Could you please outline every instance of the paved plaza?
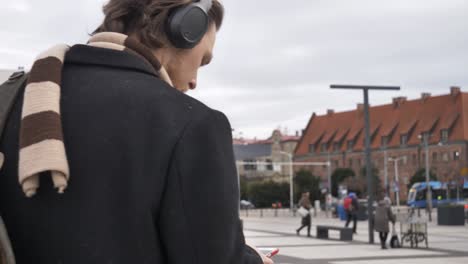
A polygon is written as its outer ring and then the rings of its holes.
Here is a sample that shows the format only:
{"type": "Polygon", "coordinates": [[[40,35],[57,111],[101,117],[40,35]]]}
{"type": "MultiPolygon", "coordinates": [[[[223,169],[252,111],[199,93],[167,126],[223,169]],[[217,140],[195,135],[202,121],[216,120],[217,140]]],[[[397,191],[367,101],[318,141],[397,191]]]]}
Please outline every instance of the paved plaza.
{"type": "Polygon", "coordinates": [[[300,218],[281,213],[276,217],[266,214],[262,217],[250,214],[247,218],[243,213],[244,229],[247,243],[259,247],[280,247],[280,254],[274,258],[276,264],[382,264],[399,263],[430,264],[434,263],[455,264],[468,263],[468,225],[461,227],[447,227],[437,226],[435,222],[429,224],[429,248],[412,249],[408,247],[396,249],[381,250],[377,233],[375,233],[375,245],[368,244],[368,227],[367,222],[358,222],[358,234],[354,236],[354,242],[343,242],[338,240],[340,233],[330,231],[330,240],[316,239],[316,224],[342,226],[345,222],[329,218],[322,214],[312,220],[311,239],[305,236],[307,230],[303,229],[300,238],[295,233],[295,229],[299,226],[300,218]]]}

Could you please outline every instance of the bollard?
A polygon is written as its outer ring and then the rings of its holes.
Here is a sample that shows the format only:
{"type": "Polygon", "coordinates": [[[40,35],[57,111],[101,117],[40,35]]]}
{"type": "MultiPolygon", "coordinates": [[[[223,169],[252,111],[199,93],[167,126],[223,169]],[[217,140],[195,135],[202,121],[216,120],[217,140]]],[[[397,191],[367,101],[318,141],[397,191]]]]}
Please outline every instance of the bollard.
{"type": "Polygon", "coordinates": [[[248,211],[249,213],[249,209],[247,207],[246,212],[246,217],[248,217],[249,216],[248,211]]]}
{"type": "Polygon", "coordinates": [[[278,212],[276,208],[275,211],[274,216],[277,217],[278,217],[278,212]]]}
{"type": "Polygon", "coordinates": [[[263,209],[260,209],[260,218],[263,218],[263,209]]]}

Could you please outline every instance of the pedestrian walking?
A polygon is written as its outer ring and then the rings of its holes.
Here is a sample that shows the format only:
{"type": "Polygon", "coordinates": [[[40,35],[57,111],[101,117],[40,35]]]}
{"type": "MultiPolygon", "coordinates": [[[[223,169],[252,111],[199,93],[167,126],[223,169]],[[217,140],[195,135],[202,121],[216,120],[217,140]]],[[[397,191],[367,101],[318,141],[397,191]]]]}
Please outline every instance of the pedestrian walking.
{"type": "Polygon", "coordinates": [[[303,212],[307,212],[302,214],[301,225],[296,231],[297,235],[300,235],[300,231],[304,228],[307,227],[307,236],[310,237],[311,221],[311,217],[310,210],[312,206],[310,199],[310,193],[308,192],[304,192],[299,202],[300,211],[301,209],[303,212]]]}
{"type": "Polygon", "coordinates": [[[379,236],[381,243],[381,249],[387,249],[386,242],[389,232],[389,224],[391,221],[394,226],[395,222],[395,215],[392,213],[389,198],[384,198],[378,202],[378,205],[375,211],[374,220],[374,227],[375,231],[379,232],[379,236]]]}
{"type": "Polygon", "coordinates": [[[359,209],[359,203],[357,199],[357,197],[355,193],[350,193],[344,200],[344,208],[346,212],[347,216],[347,221],[344,227],[348,227],[352,219],[353,223],[353,233],[357,235],[357,216],[359,209]]]}

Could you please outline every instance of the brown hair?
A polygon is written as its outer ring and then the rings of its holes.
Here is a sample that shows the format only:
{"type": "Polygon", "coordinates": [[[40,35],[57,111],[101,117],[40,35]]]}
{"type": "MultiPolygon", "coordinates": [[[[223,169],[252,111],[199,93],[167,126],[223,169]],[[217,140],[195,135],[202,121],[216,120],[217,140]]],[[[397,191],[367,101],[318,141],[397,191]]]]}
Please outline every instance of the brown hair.
{"type": "MultiPolygon", "coordinates": [[[[190,0],[111,0],[102,8],[105,16],[103,23],[92,33],[95,34],[101,32],[115,32],[129,35],[134,34],[139,38],[141,42],[151,48],[158,49],[169,45],[165,30],[165,25],[171,11],[177,8],[196,1],[190,0]]],[[[224,15],[224,9],[221,3],[217,0],[213,0],[213,4],[208,14],[210,20],[210,24],[215,24],[217,31],[221,27],[224,15]]]]}

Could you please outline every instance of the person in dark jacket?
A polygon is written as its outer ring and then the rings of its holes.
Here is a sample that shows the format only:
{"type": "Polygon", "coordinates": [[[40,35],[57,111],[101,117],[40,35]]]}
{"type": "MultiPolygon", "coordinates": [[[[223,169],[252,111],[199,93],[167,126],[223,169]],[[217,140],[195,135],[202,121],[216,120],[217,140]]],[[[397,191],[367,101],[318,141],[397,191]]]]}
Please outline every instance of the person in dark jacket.
{"type": "MultiPolygon", "coordinates": [[[[311,223],[311,216],[310,211],[308,214],[301,218],[301,227],[296,230],[297,235],[299,235],[301,230],[306,227],[307,227],[307,236],[310,237],[311,223]]],[[[303,193],[301,198],[299,202],[299,207],[302,207],[308,211],[312,208],[312,205],[310,199],[310,193],[308,192],[304,193],[303,193]]]]}
{"type": "Polygon", "coordinates": [[[359,209],[359,203],[357,199],[357,197],[355,193],[350,193],[349,196],[350,200],[351,198],[351,203],[349,207],[349,208],[346,209],[347,217],[347,221],[345,225],[345,227],[348,227],[352,219],[353,223],[353,233],[356,234],[357,234],[357,216],[359,209]]]}
{"type": "Polygon", "coordinates": [[[387,198],[388,199],[383,199],[378,202],[378,205],[375,211],[374,222],[374,227],[375,231],[379,232],[379,236],[381,243],[381,248],[383,249],[387,249],[386,242],[389,232],[389,223],[395,224],[395,215],[392,213],[389,199],[387,198]]]}
{"type": "Polygon", "coordinates": [[[26,88],[22,90],[13,108],[0,143],[0,150],[6,157],[0,172],[0,213],[4,220],[18,264],[43,263],[103,263],[126,264],[140,263],[207,264],[260,264],[273,262],[253,248],[246,245],[238,210],[239,190],[232,146],[231,126],[225,115],[184,94],[187,90],[196,88],[198,68],[210,62],[217,30],[221,26],[223,7],[217,0],[200,2],[206,6],[209,24],[206,32],[193,48],[179,48],[171,41],[165,26],[174,13],[192,4],[189,0],[112,0],[104,7],[105,19],[87,45],[59,46],[39,56],[31,70],[26,88]],[[49,96],[59,100],[42,105],[40,100],[50,100],[49,96]]]}

